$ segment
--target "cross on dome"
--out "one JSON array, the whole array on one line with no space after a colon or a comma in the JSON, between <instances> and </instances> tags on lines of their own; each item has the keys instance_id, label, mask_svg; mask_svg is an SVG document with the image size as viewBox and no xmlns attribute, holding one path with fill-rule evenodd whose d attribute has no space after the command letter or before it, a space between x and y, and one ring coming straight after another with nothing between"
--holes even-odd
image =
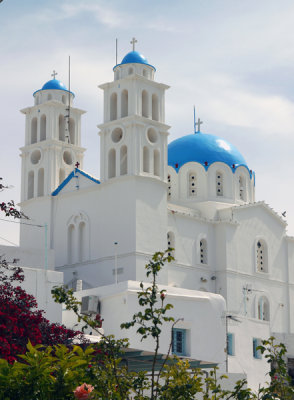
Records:
<instances>
[{"instance_id":1,"label":"cross on dome","mask_svg":"<svg viewBox=\"0 0 294 400\"><path fill-rule=\"evenodd\" d=\"M135 43L137 43L138 42L134 36L130 42L131 43L133 47L133 51L135 51Z\"/></svg>"},{"instance_id":2,"label":"cross on dome","mask_svg":"<svg viewBox=\"0 0 294 400\"><path fill-rule=\"evenodd\" d=\"M199 117L197 123L196 120L196 114L195 105L194 108L194 134L199 133L200 131L200 125L204 122L200 120L200 119Z\"/></svg>"},{"instance_id":3,"label":"cross on dome","mask_svg":"<svg viewBox=\"0 0 294 400\"><path fill-rule=\"evenodd\" d=\"M78 161L77 161L75 165L76 168L79 168L80 164Z\"/></svg>"},{"instance_id":4,"label":"cross on dome","mask_svg":"<svg viewBox=\"0 0 294 400\"><path fill-rule=\"evenodd\" d=\"M200 125L203 124L203 121L200 120L200 118L197 119L199 120L195 123L196 133L199 133L200 131Z\"/></svg>"},{"instance_id":5,"label":"cross on dome","mask_svg":"<svg viewBox=\"0 0 294 400\"><path fill-rule=\"evenodd\" d=\"M58 73L54 70L53 69L53 73L51 75L53 78L54 80L55 78Z\"/></svg>"}]
</instances>

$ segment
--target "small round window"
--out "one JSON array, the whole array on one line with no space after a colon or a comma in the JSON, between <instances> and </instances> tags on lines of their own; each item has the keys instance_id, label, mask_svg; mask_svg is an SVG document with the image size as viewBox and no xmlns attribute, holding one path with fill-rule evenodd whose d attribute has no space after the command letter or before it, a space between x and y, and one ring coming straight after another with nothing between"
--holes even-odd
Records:
<instances>
[{"instance_id":1,"label":"small round window","mask_svg":"<svg viewBox=\"0 0 294 400\"><path fill-rule=\"evenodd\" d=\"M31 157L31 163L34 164L38 164L41 158L41 152L40 150L36 150L32 152Z\"/></svg>"},{"instance_id":2,"label":"small round window","mask_svg":"<svg viewBox=\"0 0 294 400\"><path fill-rule=\"evenodd\" d=\"M123 136L123 132L122 129L118 127L119 128L116 128L112 131L111 138L114 143L119 143Z\"/></svg>"},{"instance_id":3,"label":"small round window","mask_svg":"<svg viewBox=\"0 0 294 400\"><path fill-rule=\"evenodd\" d=\"M71 165L73 163L73 159L72 155L70 151L66 150L66 152L65 150L63 154L63 158L64 162L68 165Z\"/></svg>"},{"instance_id":4,"label":"small round window","mask_svg":"<svg viewBox=\"0 0 294 400\"><path fill-rule=\"evenodd\" d=\"M149 141L152 143L156 143L158 138L158 136L154 128L149 128L147 132L147 136Z\"/></svg>"}]
</instances>

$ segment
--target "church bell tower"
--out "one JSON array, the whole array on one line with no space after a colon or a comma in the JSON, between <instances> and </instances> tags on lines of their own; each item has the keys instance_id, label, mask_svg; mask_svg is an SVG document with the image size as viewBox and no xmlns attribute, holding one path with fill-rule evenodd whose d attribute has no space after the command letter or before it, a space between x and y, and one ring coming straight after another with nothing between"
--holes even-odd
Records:
<instances>
[{"instance_id":1,"label":"church bell tower","mask_svg":"<svg viewBox=\"0 0 294 400\"><path fill-rule=\"evenodd\" d=\"M56 73L54 70L53 75L53 79L45 83L41 89L34 92L34 105L20 111L26 115L25 146L21 148L22 166L22 177L21 200L22 203L32 199L50 195L74 168L76 162L82 165L84 149L81 146L81 116L85 111L73 107L74 94L67 89L62 82L56 79Z\"/></svg>"},{"instance_id":2,"label":"church bell tower","mask_svg":"<svg viewBox=\"0 0 294 400\"><path fill-rule=\"evenodd\" d=\"M104 123L100 125L101 148L101 155L100 159L101 165L101 182L125 175L133 175L151 177L166 181L167 169L167 138L169 126L165 124L165 91L169 86L154 81L155 67L149 64L146 58L135 50L136 39L134 37L131 43L134 49L124 57L121 63L116 65L113 69L114 73L114 81L98 86L104 90Z\"/></svg>"}]
</instances>

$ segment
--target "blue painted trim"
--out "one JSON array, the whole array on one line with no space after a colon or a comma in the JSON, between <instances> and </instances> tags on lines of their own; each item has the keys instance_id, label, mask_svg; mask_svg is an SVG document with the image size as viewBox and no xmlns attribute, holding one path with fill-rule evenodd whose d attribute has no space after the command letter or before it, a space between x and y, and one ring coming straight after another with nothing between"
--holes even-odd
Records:
<instances>
[{"instance_id":1,"label":"blue painted trim","mask_svg":"<svg viewBox=\"0 0 294 400\"><path fill-rule=\"evenodd\" d=\"M156 70L156 69L153 65L146 63L135 62L132 62L128 63L122 63L118 64L113 67L113 72L117 66L118 67L122 65L135 64L139 64L148 66L153 68L155 72Z\"/></svg>"},{"instance_id":2,"label":"blue painted trim","mask_svg":"<svg viewBox=\"0 0 294 400\"><path fill-rule=\"evenodd\" d=\"M98 184L100 184L100 181L94 178L88 174L81 170L77 168L75 168L56 189L52 192L52 196L57 196L61 190L65 187L72 178L76 176L75 174L78 172L79 173L88 179Z\"/></svg>"},{"instance_id":3,"label":"blue painted trim","mask_svg":"<svg viewBox=\"0 0 294 400\"><path fill-rule=\"evenodd\" d=\"M40 89L34 92L33 95L34 97L35 95L35 94L41 91L46 90L57 90L64 91L64 92L72 94L75 99L75 94L71 91L63 89L51 88L53 89Z\"/></svg>"},{"instance_id":4,"label":"blue painted trim","mask_svg":"<svg viewBox=\"0 0 294 400\"><path fill-rule=\"evenodd\" d=\"M250 177L250 179L254 178L254 186L255 184L255 172L251 170L249 170L248 166L244 164L236 165L235 163L235 168L232 167L234 166L229 166L234 174L238 168L243 166L244 167L248 170ZM212 162L211 164L207 165L207 166L196 161L189 161L200 165L207 171L211 165L212 166L215 163L222 163L228 166L225 162L219 161ZM176 172L177 173L179 173L180 169L185 165L188 163L187 161L187 163L177 167L169 164L169 166L173 168Z\"/></svg>"}]
</instances>

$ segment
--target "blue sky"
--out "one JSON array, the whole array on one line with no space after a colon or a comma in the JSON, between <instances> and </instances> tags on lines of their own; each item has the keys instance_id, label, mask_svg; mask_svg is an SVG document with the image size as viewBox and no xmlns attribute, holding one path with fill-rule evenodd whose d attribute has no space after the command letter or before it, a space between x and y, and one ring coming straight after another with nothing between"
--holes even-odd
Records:
<instances>
[{"instance_id":1,"label":"blue sky","mask_svg":"<svg viewBox=\"0 0 294 400\"><path fill-rule=\"evenodd\" d=\"M0 67L0 108L2 148L1 161L1 174L12 188L2 193L2 198L19 199L20 175L20 164L19 149L24 143L24 117L18 110L33 104L32 93L49 80L53 69L58 71L58 78L67 84L67 61L70 54L72 63L72 89L76 95L75 105L87 111L82 124L82 145L88 149L85 156L84 170L99 178L99 145L97 124L102 122L102 92L96 86L113 78L112 69L115 63L115 37L119 40L119 60L131 49L130 40L134 35L138 40L137 47L157 69L156 80L171 85L166 97L166 123L172 126L169 140L191 133L193 129L193 104L204 123L202 127L204 132L220 136L233 143L242 153L250 168L256 172L256 200L264 200L279 213L287 210L288 229L289 235L294 235L294 193L293 170L294 128L294 23L294 1L257 0L147 0L134 1L92 0L28 0L24 1L4 0L0 5L1 62ZM17 231L12 224L2 222L1 237L17 243Z\"/></svg>"}]
</instances>

